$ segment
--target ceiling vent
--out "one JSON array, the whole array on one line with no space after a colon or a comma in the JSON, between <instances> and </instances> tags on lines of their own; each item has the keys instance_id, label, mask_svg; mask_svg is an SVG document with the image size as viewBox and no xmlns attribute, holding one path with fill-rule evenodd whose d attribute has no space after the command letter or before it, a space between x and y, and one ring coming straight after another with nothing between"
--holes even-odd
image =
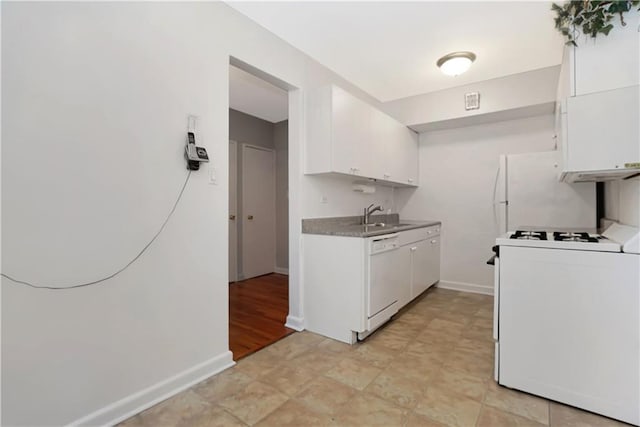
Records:
<instances>
[{"instance_id":1,"label":"ceiling vent","mask_svg":"<svg viewBox=\"0 0 640 427\"><path fill-rule=\"evenodd\" d=\"M479 92L472 92L470 93L466 93L465 96L465 110L472 110L479 109L480 105L480 96Z\"/></svg>"}]
</instances>

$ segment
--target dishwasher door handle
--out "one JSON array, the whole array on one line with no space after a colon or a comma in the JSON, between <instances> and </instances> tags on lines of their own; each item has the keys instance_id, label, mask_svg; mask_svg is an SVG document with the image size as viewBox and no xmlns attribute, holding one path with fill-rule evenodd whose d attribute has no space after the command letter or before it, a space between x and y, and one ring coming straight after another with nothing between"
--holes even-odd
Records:
<instances>
[{"instance_id":1,"label":"dishwasher door handle","mask_svg":"<svg viewBox=\"0 0 640 427\"><path fill-rule=\"evenodd\" d=\"M399 236L398 232L394 234L390 234L378 237L372 239L372 242L377 242L395 238Z\"/></svg>"}]
</instances>

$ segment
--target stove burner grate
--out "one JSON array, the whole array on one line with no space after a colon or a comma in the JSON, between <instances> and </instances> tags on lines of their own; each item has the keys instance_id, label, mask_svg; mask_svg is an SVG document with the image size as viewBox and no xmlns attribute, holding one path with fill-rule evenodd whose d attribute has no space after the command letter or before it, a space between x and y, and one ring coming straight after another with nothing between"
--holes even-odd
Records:
<instances>
[{"instance_id":1,"label":"stove burner grate","mask_svg":"<svg viewBox=\"0 0 640 427\"><path fill-rule=\"evenodd\" d=\"M528 240L547 240L547 236L546 232L531 231L521 230L516 230L510 237L511 239Z\"/></svg>"},{"instance_id":2,"label":"stove burner grate","mask_svg":"<svg viewBox=\"0 0 640 427\"><path fill-rule=\"evenodd\" d=\"M584 232L553 232L554 240L559 241L585 242L592 243L597 243L598 239L589 235L588 233Z\"/></svg>"}]
</instances>

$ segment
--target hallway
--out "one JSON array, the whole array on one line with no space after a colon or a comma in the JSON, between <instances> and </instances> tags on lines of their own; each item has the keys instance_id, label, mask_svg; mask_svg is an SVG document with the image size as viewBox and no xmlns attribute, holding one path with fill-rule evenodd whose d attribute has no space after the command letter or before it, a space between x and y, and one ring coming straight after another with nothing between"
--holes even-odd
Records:
<instances>
[{"instance_id":1,"label":"hallway","mask_svg":"<svg viewBox=\"0 0 640 427\"><path fill-rule=\"evenodd\" d=\"M234 283L229 285L229 345L233 355L233 359L236 361L294 332L294 330L284 326L288 312L288 276L280 274L273 273Z\"/></svg>"}]
</instances>

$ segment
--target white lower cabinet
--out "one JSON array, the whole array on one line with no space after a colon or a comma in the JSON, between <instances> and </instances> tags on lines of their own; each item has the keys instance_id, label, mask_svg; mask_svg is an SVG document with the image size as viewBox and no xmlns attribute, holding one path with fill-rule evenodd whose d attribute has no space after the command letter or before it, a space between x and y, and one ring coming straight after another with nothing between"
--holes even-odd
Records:
<instances>
[{"instance_id":1,"label":"white lower cabinet","mask_svg":"<svg viewBox=\"0 0 640 427\"><path fill-rule=\"evenodd\" d=\"M401 241L402 247L408 255L410 266L410 280L406 287L402 290L402 294L404 305L414 299L437 282L440 278L440 225L421 229L411 230L401 235Z\"/></svg>"},{"instance_id":2,"label":"white lower cabinet","mask_svg":"<svg viewBox=\"0 0 640 427\"><path fill-rule=\"evenodd\" d=\"M350 344L355 343L359 337L363 338L390 319L397 311L439 280L440 270L440 224L386 235L366 238L303 234L303 249L304 307L305 329Z\"/></svg>"},{"instance_id":3,"label":"white lower cabinet","mask_svg":"<svg viewBox=\"0 0 640 427\"><path fill-rule=\"evenodd\" d=\"M411 268L411 281L410 296L411 300L418 296L439 280L440 276L440 236L433 236L435 237L417 242L410 248L411 256L410 260Z\"/></svg>"}]
</instances>

